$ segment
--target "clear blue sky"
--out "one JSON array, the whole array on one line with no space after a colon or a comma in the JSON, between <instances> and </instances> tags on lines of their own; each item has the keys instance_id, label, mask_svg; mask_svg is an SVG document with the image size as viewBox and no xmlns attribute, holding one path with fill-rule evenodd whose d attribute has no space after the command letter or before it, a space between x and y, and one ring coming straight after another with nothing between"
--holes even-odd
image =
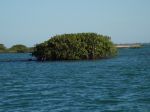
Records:
<instances>
[{"instance_id":1,"label":"clear blue sky","mask_svg":"<svg viewBox=\"0 0 150 112\"><path fill-rule=\"evenodd\" d=\"M9 47L14 44L24 44L28 46L32 46L37 43L39 43L46 40L50 37L56 34L70 33L81 32L95 32L101 34L108 35L112 37L112 41L116 43L121 43L144 42L150 42L150 0L0 0L0 43L2 43Z\"/></svg>"}]
</instances>

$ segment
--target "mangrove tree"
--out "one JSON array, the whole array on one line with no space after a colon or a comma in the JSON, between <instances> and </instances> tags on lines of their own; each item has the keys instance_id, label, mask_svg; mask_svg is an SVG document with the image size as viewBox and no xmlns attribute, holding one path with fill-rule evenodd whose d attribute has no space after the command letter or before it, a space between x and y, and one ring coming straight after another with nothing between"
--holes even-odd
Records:
<instances>
[{"instance_id":1,"label":"mangrove tree","mask_svg":"<svg viewBox=\"0 0 150 112\"><path fill-rule=\"evenodd\" d=\"M97 59L108 58L116 55L117 51L115 46L112 42L110 37L108 36L101 35L94 33L77 33L73 34L66 34L58 35L54 36L48 40L42 43L36 45L34 48L32 55L36 57L38 61L56 60L80 60L93 59Z\"/></svg>"}]
</instances>

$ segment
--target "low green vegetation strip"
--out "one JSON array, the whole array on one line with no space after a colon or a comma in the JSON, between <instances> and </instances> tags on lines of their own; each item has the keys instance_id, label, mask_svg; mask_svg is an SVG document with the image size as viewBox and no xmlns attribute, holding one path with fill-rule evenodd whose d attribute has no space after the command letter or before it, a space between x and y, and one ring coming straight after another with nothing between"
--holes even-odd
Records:
<instances>
[{"instance_id":1,"label":"low green vegetation strip","mask_svg":"<svg viewBox=\"0 0 150 112\"><path fill-rule=\"evenodd\" d=\"M6 48L4 44L0 44L0 53L22 53L33 52L33 48L26 47L25 45L21 45L21 44L14 45L10 48Z\"/></svg>"},{"instance_id":2,"label":"low green vegetation strip","mask_svg":"<svg viewBox=\"0 0 150 112\"><path fill-rule=\"evenodd\" d=\"M36 57L39 61L58 60L79 60L96 59L109 58L114 56L118 53L117 52L115 45L112 42L110 37L108 36L101 35L94 33L77 33L73 34L69 34L57 35L42 43L36 45L34 48L32 55Z\"/></svg>"}]
</instances>

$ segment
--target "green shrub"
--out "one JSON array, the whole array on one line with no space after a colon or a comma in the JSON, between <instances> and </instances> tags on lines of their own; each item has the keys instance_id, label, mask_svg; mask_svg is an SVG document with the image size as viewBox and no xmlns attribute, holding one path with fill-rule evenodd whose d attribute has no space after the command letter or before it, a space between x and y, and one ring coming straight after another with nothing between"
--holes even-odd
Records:
<instances>
[{"instance_id":1,"label":"green shrub","mask_svg":"<svg viewBox=\"0 0 150 112\"><path fill-rule=\"evenodd\" d=\"M89 59L97 59L108 58L116 55L117 51L116 48L112 42L110 38L111 37L101 35L94 33L77 33L75 34L69 34L57 35L51 38L43 43L39 44L36 45L32 54L34 56L40 61L53 60L72 60Z\"/></svg>"}]
</instances>

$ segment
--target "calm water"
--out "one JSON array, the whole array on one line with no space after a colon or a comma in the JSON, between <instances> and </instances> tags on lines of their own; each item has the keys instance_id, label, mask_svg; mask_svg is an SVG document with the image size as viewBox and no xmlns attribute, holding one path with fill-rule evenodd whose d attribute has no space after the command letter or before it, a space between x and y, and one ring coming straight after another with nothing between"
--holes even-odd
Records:
<instances>
[{"instance_id":1,"label":"calm water","mask_svg":"<svg viewBox=\"0 0 150 112\"><path fill-rule=\"evenodd\" d=\"M137 49L125 49L119 50L119 55L112 59L92 61L73 61L51 62L47 62L43 63L39 62L23 62L19 61L9 62L0 62L0 112L150 112L150 47L148 46L143 48ZM0 54L0 60L11 59L26 59L30 58L30 54Z\"/></svg>"}]
</instances>

